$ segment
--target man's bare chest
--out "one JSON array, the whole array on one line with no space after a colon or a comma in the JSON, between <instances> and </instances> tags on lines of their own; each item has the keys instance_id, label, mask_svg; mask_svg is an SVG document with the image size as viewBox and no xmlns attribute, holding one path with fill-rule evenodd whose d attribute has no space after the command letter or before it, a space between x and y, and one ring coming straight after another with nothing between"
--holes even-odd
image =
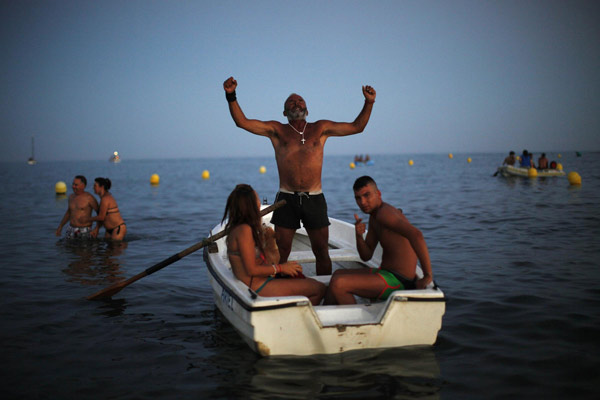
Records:
<instances>
[{"instance_id":1,"label":"man's bare chest","mask_svg":"<svg viewBox=\"0 0 600 400\"><path fill-rule=\"evenodd\" d=\"M90 204L87 198L77 198L73 200L71 204L71 208L74 210L84 211L90 208Z\"/></svg>"}]
</instances>

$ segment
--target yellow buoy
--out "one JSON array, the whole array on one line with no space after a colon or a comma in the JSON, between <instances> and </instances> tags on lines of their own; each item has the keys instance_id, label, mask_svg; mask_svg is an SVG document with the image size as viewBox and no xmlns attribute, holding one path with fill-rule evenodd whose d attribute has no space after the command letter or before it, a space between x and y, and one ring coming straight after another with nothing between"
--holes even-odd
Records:
<instances>
[{"instance_id":1,"label":"yellow buoy","mask_svg":"<svg viewBox=\"0 0 600 400\"><path fill-rule=\"evenodd\" d=\"M208 170L204 170L202 173L202 179L206 180L210 178L210 174Z\"/></svg>"},{"instance_id":2,"label":"yellow buoy","mask_svg":"<svg viewBox=\"0 0 600 400\"><path fill-rule=\"evenodd\" d=\"M261 166L259 169L259 172L262 174L266 173L266 168L265 166Z\"/></svg>"},{"instance_id":3,"label":"yellow buoy","mask_svg":"<svg viewBox=\"0 0 600 400\"><path fill-rule=\"evenodd\" d=\"M568 180L571 185L581 185L581 177L577 172L571 171L573 172L569 172L568 177L567 175Z\"/></svg>"},{"instance_id":4,"label":"yellow buoy","mask_svg":"<svg viewBox=\"0 0 600 400\"><path fill-rule=\"evenodd\" d=\"M563 167L561 163L557 163L556 169L560 171L563 171Z\"/></svg>"},{"instance_id":5,"label":"yellow buoy","mask_svg":"<svg viewBox=\"0 0 600 400\"><path fill-rule=\"evenodd\" d=\"M537 178L538 174L537 169L533 168L529 168L528 173L528 177L531 178Z\"/></svg>"},{"instance_id":6,"label":"yellow buoy","mask_svg":"<svg viewBox=\"0 0 600 400\"><path fill-rule=\"evenodd\" d=\"M409 166L412 166L414 163L412 159L408 161Z\"/></svg>"},{"instance_id":7,"label":"yellow buoy","mask_svg":"<svg viewBox=\"0 0 600 400\"><path fill-rule=\"evenodd\" d=\"M471 163L472 159L469 157L468 159L467 157L467 162L470 163Z\"/></svg>"},{"instance_id":8,"label":"yellow buoy","mask_svg":"<svg viewBox=\"0 0 600 400\"><path fill-rule=\"evenodd\" d=\"M354 162L350 162L349 165L350 168L353 169L354 169L356 165L355 164Z\"/></svg>"},{"instance_id":9,"label":"yellow buoy","mask_svg":"<svg viewBox=\"0 0 600 400\"><path fill-rule=\"evenodd\" d=\"M563 157L562 156L560 153L556 156L559 158Z\"/></svg>"},{"instance_id":10,"label":"yellow buoy","mask_svg":"<svg viewBox=\"0 0 600 400\"><path fill-rule=\"evenodd\" d=\"M55 193L58 195L66 194L67 190L67 188L66 183L62 181L58 181L55 185Z\"/></svg>"},{"instance_id":11,"label":"yellow buoy","mask_svg":"<svg viewBox=\"0 0 600 400\"><path fill-rule=\"evenodd\" d=\"M449 153L448 156L451 160L453 158L453 154L451 153Z\"/></svg>"},{"instance_id":12,"label":"yellow buoy","mask_svg":"<svg viewBox=\"0 0 600 400\"><path fill-rule=\"evenodd\" d=\"M152 174L150 178L150 184L153 185L158 185L160 180L159 175L157 174Z\"/></svg>"}]
</instances>

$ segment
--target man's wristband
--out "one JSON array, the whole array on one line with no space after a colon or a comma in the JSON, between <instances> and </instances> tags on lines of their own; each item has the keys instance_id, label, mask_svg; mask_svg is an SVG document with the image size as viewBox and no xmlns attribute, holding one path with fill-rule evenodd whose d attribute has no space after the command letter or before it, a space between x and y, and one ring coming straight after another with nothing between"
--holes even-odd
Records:
<instances>
[{"instance_id":1,"label":"man's wristband","mask_svg":"<svg viewBox=\"0 0 600 400\"><path fill-rule=\"evenodd\" d=\"M226 92L226 98L229 103L236 101L236 92L234 91L230 93Z\"/></svg>"},{"instance_id":2,"label":"man's wristband","mask_svg":"<svg viewBox=\"0 0 600 400\"><path fill-rule=\"evenodd\" d=\"M375 100L370 101L366 99L365 98L365 102L369 104L374 104Z\"/></svg>"}]
</instances>

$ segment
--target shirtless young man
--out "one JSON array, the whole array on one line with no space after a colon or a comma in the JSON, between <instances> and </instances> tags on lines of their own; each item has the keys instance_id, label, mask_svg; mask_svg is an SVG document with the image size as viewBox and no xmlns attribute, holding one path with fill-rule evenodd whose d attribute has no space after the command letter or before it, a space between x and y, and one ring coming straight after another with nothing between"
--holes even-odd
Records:
<instances>
[{"instance_id":1,"label":"shirtless young man","mask_svg":"<svg viewBox=\"0 0 600 400\"><path fill-rule=\"evenodd\" d=\"M356 201L361 210L369 215L369 227L366 238L362 238L367 227L355 213L355 231L357 250L362 260L367 261L371 258L378 243L380 243L383 251L380 269L365 268L358 270L337 270L332 277L325 299L325 304L355 304L354 295L371 299L386 300L394 290L409 289L424 289L433 279L431 265L426 243L420 230L413 226L400 210L382 201L381 194L372 178L366 176L357 179L353 187ZM416 271L417 259L419 260L424 274L423 278L417 280Z\"/></svg>"},{"instance_id":2,"label":"shirtless young man","mask_svg":"<svg viewBox=\"0 0 600 400\"><path fill-rule=\"evenodd\" d=\"M283 124L277 121L262 121L246 118L237 101L235 91L238 82L232 76L223 83L231 115L237 126L254 134L270 138L274 150L278 169L280 187L275 201L285 199L288 203L275 211L271 222L276 226L277 243L280 251L280 263L285 263L290 253L294 234L302 222L310 238L312 250L316 258L316 271L318 275L331 275L331 262L328 252L329 221L327 214L327 205L323 194L321 181L324 147L327 138L334 136L346 136L362 132L368 123L376 95L375 90L370 86L363 86L362 90L365 100L362 110L352 123L343 123L324 120L309 123L305 120L308 113L304 98L294 93L285 100L283 115L288 118L289 123Z\"/></svg>"},{"instance_id":3,"label":"shirtless young man","mask_svg":"<svg viewBox=\"0 0 600 400\"><path fill-rule=\"evenodd\" d=\"M507 165L514 166L516 162L516 159L514 151L510 151L509 156L506 157L503 162L503 165Z\"/></svg>"},{"instance_id":4,"label":"shirtless young man","mask_svg":"<svg viewBox=\"0 0 600 400\"><path fill-rule=\"evenodd\" d=\"M68 208L63 217L55 233L57 236L61 236L61 232L64 225L69 222L66 234L66 239L87 239L95 236L92 231L92 223L90 219L93 211L98 212L98 203L94 197L89 193L84 191L88 180L82 175L77 175L74 179L72 184L73 194L70 195L68 201Z\"/></svg>"}]
</instances>

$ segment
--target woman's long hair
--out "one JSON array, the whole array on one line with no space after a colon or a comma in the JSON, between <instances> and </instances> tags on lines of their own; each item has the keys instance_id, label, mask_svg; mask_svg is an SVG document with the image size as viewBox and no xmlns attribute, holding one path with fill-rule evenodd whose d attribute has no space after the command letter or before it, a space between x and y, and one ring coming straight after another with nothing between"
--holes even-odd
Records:
<instances>
[{"instance_id":1,"label":"woman's long hair","mask_svg":"<svg viewBox=\"0 0 600 400\"><path fill-rule=\"evenodd\" d=\"M228 197L222 221L223 222L228 218L225 228L227 230L242 224L247 224L251 227L253 239L260 250L263 251L263 244L261 238L261 221L260 211L257 205L257 198L254 190L249 184L238 184Z\"/></svg>"}]
</instances>

